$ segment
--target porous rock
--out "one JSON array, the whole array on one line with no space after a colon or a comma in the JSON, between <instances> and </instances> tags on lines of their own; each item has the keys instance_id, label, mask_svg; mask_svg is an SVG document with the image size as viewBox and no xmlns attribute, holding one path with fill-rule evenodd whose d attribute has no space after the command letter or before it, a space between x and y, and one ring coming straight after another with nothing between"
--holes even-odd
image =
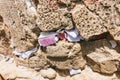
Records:
<instances>
[{"instance_id":1,"label":"porous rock","mask_svg":"<svg viewBox=\"0 0 120 80\"><path fill-rule=\"evenodd\" d=\"M36 68L43 69L48 67L49 65L47 62L46 58L44 57L46 56L40 55L38 56L34 56L28 59L25 59L25 60L21 58L17 58L16 56L15 60L17 64L17 66L22 66L29 67L35 69Z\"/></svg>"},{"instance_id":2,"label":"porous rock","mask_svg":"<svg viewBox=\"0 0 120 80\"><path fill-rule=\"evenodd\" d=\"M93 70L94 71L107 74L112 74L117 71L118 71L118 67L116 66L119 66L120 59L120 55L116 50L112 49L112 48L108 42L104 39L103 40L99 40L94 42L90 42L86 44L88 45L86 46L91 47L87 52L89 53L87 54L86 52L87 58L87 60L89 64ZM86 51L83 51L83 55L84 53ZM92 47L91 45L92 43Z\"/></svg>"},{"instance_id":3,"label":"porous rock","mask_svg":"<svg viewBox=\"0 0 120 80\"><path fill-rule=\"evenodd\" d=\"M44 78L53 79L55 78L57 74L56 75L56 71L50 68L46 70L41 70L40 73Z\"/></svg>"},{"instance_id":4,"label":"porous rock","mask_svg":"<svg viewBox=\"0 0 120 80\"><path fill-rule=\"evenodd\" d=\"M113 37L114 39L120 41L120 14L119 16L120 12L120 1L118 0L98 0L98 3L96 4L85 4L88 9L93 13L96 15L102 20L103 24L107 29Z\"/></svg>"},{"instance_id":5,"label":"porous rock","mask_svg":"<svg viewBox=\"0 0 120 80\"><path fill-rule=\"evenodd\" d=\"M70 69L74 68L77 69L82 68L83 69L86 63L86 62L83 58L80 52L81 48L80 49L80 44L78 43L74 44L76 43L72 43L65 41L61 41L57 43L56 46L48 46L47 49L47 55L48 63L49 61L51 65L56 67L56 68L64 70L65 69Z\"/></svg>"},{"instance_id":6,"label":"porous rock","mask_svg":"<svg viewBox=\"0 0 120 80\"><path fill-rule=\"evenodd\" d=\"M59 10L55 11L51 11L46 13L40 13L37 19L37 25L39 26L40 30L45 31L51 31L61 29L72 29L73 27L72 18L71 20L71 15L68 11L64 10Z\"/></svg>"},{"instance_id":7,"label":"porous rock","mask_svg":"<svg viewBox=\"0 0 120 80\"><path fill-rule=\"evenodd\" d=\"M63 29L72 29L73 27L72 19L70 18L72 18L70 13L68 12L66 8L64 8L60 9L59 4L58 6L57 0L39 0L39 3L37 7L37 12L39 13L37 17L37 21L36 19L37 24L42 31L46 31L57 30L62 28Z\"/></svg>"},{"instance_id":8,"label":"porous rock","mask_svg":"<svg viewBox=\"0 0 120 80\"><path fill-rule=\"evenodd\" d=\"M77 28L78 28L79 32L80 32L81 36L87 40L89 39L89 37L96 35L103 34L101 33L107 32L107 30L102 24L102 20L97 16L93 13L88 10L85 5L82 5L80 4L76 6L72 12L73 18Z\"/></svg>"},{"instance_id":9,"label":"porous rock","mask_svg":"<svg viewBox=\"0 0 120 80\"><path fill-rule=\"evenodd\" d=\"M10 42L11 36L10 31L7 25L6 25L2 22L0 22L0 54L9 55L7 54L11 55L12 49L10 47Z\"/></svg>"},{"instance_id":10,"label":"porous rock","mask_svg":"<svg viewBox=\"0 0 120 80\"><path fill-rule=\"evenodd\" d=\"M34 46L36 39L37 41L37 36L33 31L33 29L37 28L35 27L35 23L31 23L33 19L35 22L35 19L31 17L30 19L27 13L26 6L24 2L25 1L19 0L20 1L11 0L13 1L9 0L10 1L6 0L0 0L1 4L0 2L0 13L3 18L3 22L7 25L11 33L11 46L13 49L14 47L16 51L19 52L23 52L28 50L34 47L35 45ZM28 21L28 22L26 25L25 22ZM39 30L39 29L40 28L36 29ZM25 16L26 15L28 16Z\"/></svg>"}]
</instances>

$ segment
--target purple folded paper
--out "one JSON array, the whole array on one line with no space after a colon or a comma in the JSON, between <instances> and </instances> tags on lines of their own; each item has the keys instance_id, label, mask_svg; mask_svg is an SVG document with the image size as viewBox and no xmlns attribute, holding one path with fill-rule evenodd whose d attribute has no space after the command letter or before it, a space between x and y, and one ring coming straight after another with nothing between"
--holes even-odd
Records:
<instances>
[{"instance_id":1,"label":"purple folded paper","mask_svg":"<svg viewBox=\"0 0 120 80\"><path fill-rule=\"evenodd\" d=\"M53 35L51 35L46 37L40 38L38 40L39 44L44 47L48 46L52 44L55 44L56 43L55 36Z\"/></svg>"}]
</instances>

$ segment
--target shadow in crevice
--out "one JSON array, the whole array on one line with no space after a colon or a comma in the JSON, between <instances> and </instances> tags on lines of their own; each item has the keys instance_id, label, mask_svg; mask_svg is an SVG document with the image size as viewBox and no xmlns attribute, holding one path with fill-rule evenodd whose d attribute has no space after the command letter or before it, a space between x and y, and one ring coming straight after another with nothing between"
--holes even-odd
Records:
<instances>
[{"instance_id":1,"label":"shadow in crevice","mask_svg":"<svg viewBox=\"0 0 120 80\"><path fill-rule=\"evenodd\" d=\"M114 50L118 53L120 53L120 49L119 51L120 47L118 44L116 48L112 48L112 47L109 41L111 40L115 40L113 38L109 33L109 32L105 33L102 34L98 35L97 35L90 37L88 41L85 41L81 42L81 52L83 57L87 62L88 66L90 62L90 61L88 57L86 56L91 53L96 52L96 54L102 54L103 51L104 55L108 56L107 55L109 56L109 54L110 56L109 51L106 50L105 47L109 48L110 50ZM110 76L114 74L100 74L106 76ZM98 63L93 63L93 65L96 64ZM119 73L118 75L120 75Z\"/></svg>"},{"instance_id":2,"label":"shadow in crevice","mask_svg":"<svg viewBox=\"0 0 120 80\"><path fill-rule=\"evenodd\" d=\"M119 50L120 46L119 45L115 48L112 48L111 43L110 45L109 40L113 40L113 39L108 32L106 33L104 33L97 36L98 35L90 37L88 41L85 41L81 42L81 47L82 45L81 51L84 58L86 59L86 56L91 53L94 52L96 52L97 49L102 49L100 48L104 49L104 47L107 47L112 50L112 49L117 50L115 51L119 53L120 51Z\"/></svg>"},{"instance_id":3,"label":"shadow in crevice","mask_svg":"<svg viewBox=\"0 0 120 80\"><path fill-rule=\"evenodd\" d=\"M39 5L39 0L33 0L34 3L37 8L38 3Z\"/></svg>"},{"instance_id":4,"label":"shadow in crevice","mask_svg":"<svg viewBox=\"0 0 120 80\"><path fill-rule=\"evenodd\" d=\"M58 75L65 77L70 75L69 70L67 69L64 70L60 69L56 69L55 67L55 71L58 73L60 74Z\"/></svg>"},{"instance_id":5,"label":"shadow in crevice","mask_svg":"<svg viewBox=\"0 0 120 80\"><path fill-rule=\"evenodd\" d=\"M0 14L0 22L3 22L4 21L2 16Z\"/></svg>"},{"instance_id":6,"label":"shadow in crevice","mask_svg":"<svg viewBox=\"0 0 120 80\"><path fill-rule=\"evenodd\" d=\"M120 79L120 71L119 71L115 73L118 79Z\"/></svg>"},{"instance_id":7,"label":"shadow in crevice","mask_svg":"<svg viewBox=\"0 0 120 80\"><path fill-rule=\"evenodd\" d=\"M106 32L98 35L94 35L92 36L87 40L91 41L94 41L106 38L106 40L109 35L110 35L109 32Z\"/></svg>"},{"instance_id":8,"label":"shadow in crevice","mask_svg":"<svg viewBox=\"0 0 120 80\"><path fill-rule=\"evenodd\" d=\"M61 61L59 62L64 61L65 61L69 59L66 57L60 58L62 57L46 57L52 61Z\"/></svg>"}]
</instances>

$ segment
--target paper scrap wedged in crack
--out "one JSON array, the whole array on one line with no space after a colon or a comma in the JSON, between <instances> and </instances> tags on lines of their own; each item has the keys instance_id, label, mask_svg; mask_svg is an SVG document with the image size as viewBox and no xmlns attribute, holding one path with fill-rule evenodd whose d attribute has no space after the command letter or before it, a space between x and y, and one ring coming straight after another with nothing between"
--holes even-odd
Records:
<instances>
[{"instance_id":1,"label":"paper scrap wedged in crack","mask_svg":"<svg viewBox=\"0 0 120 80\"><path fill-rule=\"evenodd\" d=\"M73 75L81 73L81 69L71 69L70 71L70 75Z\"/></svg>"},{"instance_id":2,"label":"paper scrap wedged in crack","mask_svg":"<svg viewBox=\"0 0 120 80\"><path fill-rule=\"evenodd\" d=\"M25 0L26 5L29 13L33 14L37 14L36 8L33 6L31 0Z\"/></svg>"},{"instance_id":3,"label":"paper scrap wedged in crack","mask_svg":"<svg viewBox=\"0 0 120 80\"><path fill-rule=\"evenodd\" d=\"M55 32L41 32L39 37L38 40L38 41L40 45L41 46L45 47L56 43L59 39L63 40L67 40L66 39L71 42L78 42L84 39L80 36L80 35L77 29L75 28L76 29L66 30L59 30Z\"/></svg>"},{"instance_id":4,"label":"paper scrap wedged in crack","mask_svg":"<svg viewBox=\"0 0 120 80\"><path fill-rule=\"evenodd\" d=\"M77 29L75 28L76 29L69 30L65 30L65 31L67 34L67 40L71 42L77 42L81 40L83 40L83 39L80 35Z\"/></svg>"},{"instance_id":5,"label":"paper scrap wedged in crack","mask_svg":"<svg viewBox=\"0 0 120 80\"><path fill-rule=\"evenodd\" d=\"M41 38L38 40L40 45L44 47L51 45L56 43L55 36L51 35L52 36L46 36L48 37Z\"/></svg>"},{"instance_id":6,"label":"paper scrap wedged in crack","mask_svg":"<svg viewBox=\"0 0 120 80\"><path fill-rule=\"evenodd\" d=\"M45 47L56 43L57 40L58 42L58 37L55 35L57 35L56 32L41 32L39 37L38 40L38 41L40 45L41 46Z\"/></svg>"},{"instance_id":7,"label":"paper scrap wedged in crack","mask_svg":"<svg viewBox=\"0 0 120 80\"><path fill-rule=\"evenodd\" d=\"M67 35L67 40L71 42L78 42L82 40L84 39L80 36L80 35L75 38L74 38L69 35Z\"/></svg>"},{"instance_id":8,"label":"paper scrap wedged in crack","mask_svg":"<svg viewBox=\"0 0 120 80\"><path fill-rule=\"evenodd\" d=\"M111 40L109 41L112 47L113 48L114 48L118 45L117 44L114 40Z\"/></svg>"},{"instance_id":9,"label":"paper scrap wedged in crack","mask_svg":"<svg viewBox=\"0 0 120 80\"><path fill-rule=\"evenodd\" d=\"M33 53L37 51L38 49L36 48L38 47L34 48L25 52L18 52L14 51L13 54L15 54L15 55L20 57L24 59L29 58L33 55Z\"/></svg>"},{"instance_id":10,"label":"paper scrap wedged in crack","mask_svg":"<svg viewBox=\"0 0 120 80\"><path fill-rule=\"evenodd\" d=\"M75 29L67 30L65 30L66 33L72 37L75 38L79 35L79 33L76 28Z\"/></svg>"},{"instance_id":11,"label":"paper scrap wedged in crack","mask_svg":"<svg viewBox=\"0 0 120 80\"><path fill-rule=\"evenodd\" d=\"M60 32L59 32L57 36L60 38L58 39L65 40L66 40L66 33L62 31Z\"/></svg>"}]
</instances>

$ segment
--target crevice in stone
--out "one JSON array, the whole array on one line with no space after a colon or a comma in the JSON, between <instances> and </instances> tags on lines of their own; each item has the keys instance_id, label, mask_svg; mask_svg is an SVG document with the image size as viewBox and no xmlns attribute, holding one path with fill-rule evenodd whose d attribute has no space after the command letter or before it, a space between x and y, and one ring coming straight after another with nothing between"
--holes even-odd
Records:
<instances>
[{"instance_id":1,"label":"crevice in stone","mask_svg":"<svg viewBox=\"0 0 120 80\"><path fill-rule=\"evenodd\" d=\"M39 0L32 0L34 3L37 8L38 3L39 5Z\"/></svg>"},{"instance_id":2,"label":"crevice in stone","mask_svg":"<svg viewBox=\"0 0 120 80\"><path fill-rule=\"evenodd\" d=\"M92 13L101 19L101 20L107 22L105 20L101 18L98 14L90 9L85 5L86 8Z\"/></svg>"},{"instance_id":3,"label":"crevice in stone","mask_svg":"<svg viewBox=\"0 0 120 80\"><path fill-rule=\"evenodd\" d=\"M0 14L0 22L3 22L3 18Z\"/></svg>"}]
</instances>

